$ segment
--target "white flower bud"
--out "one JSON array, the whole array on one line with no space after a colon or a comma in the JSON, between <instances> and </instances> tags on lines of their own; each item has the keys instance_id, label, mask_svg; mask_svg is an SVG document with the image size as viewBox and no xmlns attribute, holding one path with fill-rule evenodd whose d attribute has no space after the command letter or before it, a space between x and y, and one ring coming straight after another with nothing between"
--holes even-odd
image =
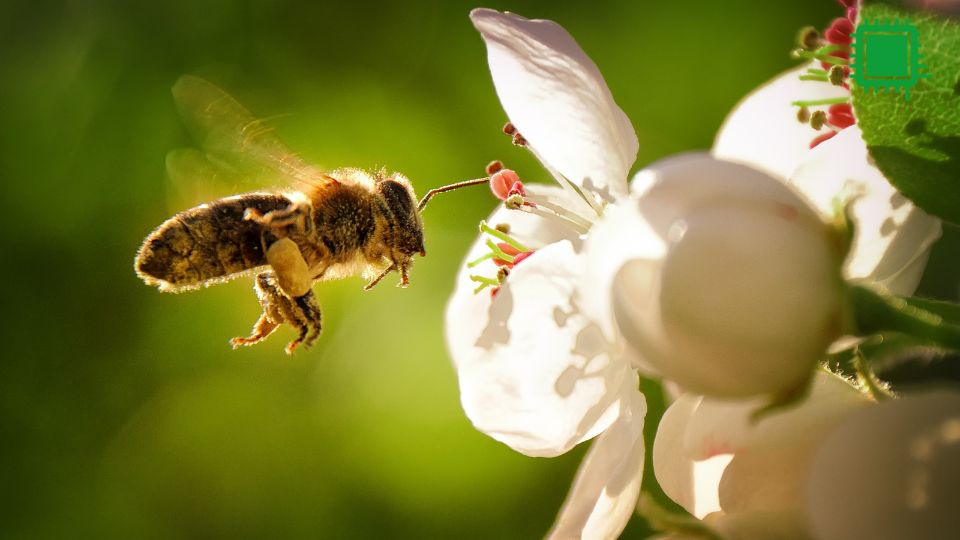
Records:
<instances>
[{"instance_id":1,"label":"white flower bud","mask_svg":"<svg viewBox=\"0 0 960 540\"><path fill-rule=\"evenodd\" d=\"M613 313L624 337L654 368L689 391L721 397L737 397L784 392L802 385L827 347L840 333L842 316L841 241L802 198L775 179L755 169L703 155L689 155L663 160L639 174L649 187L639 199L639 213L665 246L661 257L635 258L626 262L613 279ZM627 238L624 242L649 242L649 239Z\"/></svg>"},{"instance_id":2,"label":"white flower bud","mask_svg":"<svg viewBox=\"0 0 960 540\"><path fill-rule=\"evenodd\" d=\"M931 540L957 538L957 502L960 498L960 392L940 390L922 392L861 410L852 415L827 438L814 458L807 491L810 522L815 537L824 540L859 540L887 538L921 538Z\"/></svg>"}]
</instances>

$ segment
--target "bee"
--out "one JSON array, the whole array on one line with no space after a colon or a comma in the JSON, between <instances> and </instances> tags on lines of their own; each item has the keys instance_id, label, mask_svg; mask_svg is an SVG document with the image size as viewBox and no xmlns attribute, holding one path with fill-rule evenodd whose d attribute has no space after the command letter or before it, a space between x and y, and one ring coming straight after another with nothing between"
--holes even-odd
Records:
<instances>
[{"instance_id":1,"label":"bee","mask_svg":"<svg viewBox=\"0 0 960 540\"><path fill-rule=\"evenodd\" d=\"M212 160L251 167L273 178L287 179L294 189L245 193L205 203L172 216L146 237L135 258L135 273L145 282L163 292L179 292L201 288L246 275L254 275L254 288L262 311L249 336L230 339L233 348L260 343L286 322L298 332L284 350L291 355L298 346L310 347L320 335L322 316L312 288L314 282L337 279L360 274L370 280L364 288L368 291L390 273L398 271L402 288L409 284L408 274L416 255L426 256L421 215L426 203L437 193L488 182L488 178L478 178L433 189L418 203L411 181L401 174L346 168L326 172L301 160L243 106L220 88L196 76L182 76L173 87L174 99L187 124Z\"/></svg>"}]
</instances>

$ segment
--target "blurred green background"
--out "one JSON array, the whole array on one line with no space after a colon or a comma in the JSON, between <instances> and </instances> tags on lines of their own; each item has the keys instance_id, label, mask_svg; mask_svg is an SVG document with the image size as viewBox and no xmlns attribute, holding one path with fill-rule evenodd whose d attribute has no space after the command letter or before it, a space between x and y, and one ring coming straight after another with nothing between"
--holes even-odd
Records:
<instances>
[{"instance_id":1,"label":"blurred green background","mask_svg":"<svg viewBox=\"0 0 960 540\"><path fill-rule=\"evenodd\" d=\"M485 163L499 157L527 178L546 177L535 161L498 132L505 119L488 75L483 44L466 17L475 4L458 1L382 4L268 0L251 2L175 0L156 2L14 0L0 5L0 176L3 180L3 358L0 370L0 535L13 538L321 538L537 538L546 532L566 493L583 449L553 460L524 458L473 429L460 409L456 379L445 351L441 319L457 266L494 201L483 188L442 196L425 215L429 257L417 262L409 290L385 285L365 294L359 278L316 287L324 311L325 333L314 349L286 357L281 348L293 334L287 327L258 347L232 352L227 338L246 334L259 312L248 278L190 294L164 295L138 281L131 264L144 235L174 212L200 202L177 193L163 170L167 151L192 144L175 111L169 89L179 75L194 72L222 86L261 117L274 116L277 133L301 155L325 167L353 166L404 171L420 190L482 173ZM833 2L699 1L678 2L493 2L485 5L561 22L600 66L618 102L632 119L641 143L638 166L677 151L708 147L724 115L747 91L791 65L787 56L797 28L807 24L822 26L841 11ZM924 287L927 293L954 298L957 293L954 250L939 247ZM635 518L624 537L643 538L648 530ZM944 245L958 246L953 229Z\"/></svg>"}]
</instances>

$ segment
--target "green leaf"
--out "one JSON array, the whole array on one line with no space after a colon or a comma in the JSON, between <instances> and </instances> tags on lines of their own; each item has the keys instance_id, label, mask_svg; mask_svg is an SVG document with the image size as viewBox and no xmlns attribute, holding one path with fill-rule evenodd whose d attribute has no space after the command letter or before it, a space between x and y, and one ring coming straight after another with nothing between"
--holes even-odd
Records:
<instances>
[{"instance_id":1,"label":"green leaf","mask_svg":"<svg viewBox=\"0 0 960 540\"><path fill-rule=\"evenodd\" d=\"M928 76L910 89L909 99L897 92L876 92L855 83L852 90L855 113L871 155L882 172L903 194L929 213L954 223L960 223L960 22L930 13L903 9L892 0L877 0L866 4L861 10L860 21L907 19L916 27L919 35L921 61Z\"/></svg>"}]
</instances>

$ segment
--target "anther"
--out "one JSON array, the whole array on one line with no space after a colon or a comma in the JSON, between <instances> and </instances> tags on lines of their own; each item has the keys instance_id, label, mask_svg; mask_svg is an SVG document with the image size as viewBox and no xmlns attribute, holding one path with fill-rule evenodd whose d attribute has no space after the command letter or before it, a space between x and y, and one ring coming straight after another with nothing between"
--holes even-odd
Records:
<instances>
[{"instance_id":1,"label":"anther","mask_svg":"<svg viewBox=\"0 0 960 540\"><path fill-rule=\"evenodd\" d=\"M847 67L838 65L834 65L829 69L828 76L829 80L833 85L838 86L843 85L847 75Z\"/></svg>"},{"instance_id":2,"label":"anther","mask_svg":"<svg viewBox=\"0 0 960 540\"><path fill-rule=\"evenodd\" d=\"M485 170L487 175L490 176L498 172L504 168L504 166L502 162L498 160L494 160L487 165Z\"/></svg>"},{"instance_id":3,"label":"anther","mask_svg":"<svg viewBox=\"0 0 960 540\"><path fill-rule=\"evenodd\" d=\"M508 121L503 127L502 129L503 133L507 134L508 135L514 135L517 131L515 127L512 123Z\"/></svg>"},{"instance_id":4,"label":"anther","mask_svg":"<svg viewBox=\"0 0 960 540\"><path fill-rule=\"evenodd\" d=\"M513 133L512 143L517 146L524 147L527 145L527 141L519 132Z\"/></svg>"},{"instance_id":5,"label":"anther","mask_svg":"<svg viewBox=\"0 0 960 540\"><path fill-rule=\"evenodd\" d=\"M801 29L798 33L797 38L797 42L800 47L806 50L815 50L820 44L820 35L818 30L812 26L808 26Z\"/></svg>"},{"instance_id":6,"label":"anther","mask_svg":"<svg viewBox=\"0 0 960 540\"><path fill-rule=\"evenodd\" d=\"M506 208L514 210L520 208L524 205L524 201L523 196L517 193L514 193L505 199L504 203Z\"/></svg>"},{"instance_id":7,"label":"anther","mask_svg":"<svg viewBox=\"0 0 960 540\"><path fill-rule=\"evenodd\" d=\"M825 112L821 110L817 110L811 115L810 120L810 124L813 129L819 131L825 124L827 120L827 117Z\"/></svg>"},{"instance_id":8,"label":"anther","mask_svg":"<svg viewBox=\"0 0 960 540\"><path fill-rule=\"evenodd\" d=\"M810 110L806 107L800 107L797 112L797 120L801 123L805 123L809 122L810 118Z\"/></svg>"},{"instance_id":9,"label":"anther","mask_svg":"<svg viewBox=\"0 0 960 540\"><path fill-rule=\"evenodd\" d=\"M507 223L499 223L495 225L495 230L505 234L509 234L511 229L510 230L510 225Z\"/></svg>"}]
</instances>

